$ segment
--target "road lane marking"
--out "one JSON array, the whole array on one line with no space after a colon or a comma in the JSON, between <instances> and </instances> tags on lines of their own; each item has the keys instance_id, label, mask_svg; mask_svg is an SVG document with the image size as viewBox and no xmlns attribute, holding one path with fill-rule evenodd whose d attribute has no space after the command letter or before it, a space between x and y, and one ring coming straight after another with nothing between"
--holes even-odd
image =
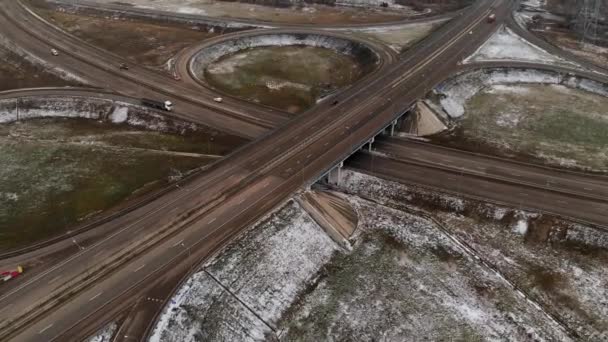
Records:
<instances>
[{"instance_id":1,"label":"road lane marking","mask_svg":"<svg viewBox=\"0 0 608 342\"><path fill-rule=\"evenodd\" d=\"M7 305L6 305L1 308L0 309L0 313L6 310L10 307L12 307L13 304L9 304Z\"/></svg>"},{"instance_id":2,"label":"road lane marking","mask_svg":"<svg viewBox=\"0 0 608 342\"><path fill-rule=\"evenodd\" d=\"M61 275L59 275L49 281L48 284L50 284L61 278Z\"/></svg>"},{"instance_id":3,"label":"road lane marking","mask_svg":"<svg viewBox=\"0 0 608 342\"><path fill-rule=\"evenodd\" d=\"M50 324L41 330L40 330L38 334L41 334L53 326L53 323Z\"/></svg>"},{"instance_id":4,"label":"road lane marking","mask_svg":"<svg viewBox=\"0 0 608 342\"><path fill-rule=\"evenodd\" d=\"M97 294L96 295L89 299L89 301L92 301L101 295L103 292L101 292Z\"/></svg>"},{"instance_id":5,"label":"road lane marking","mask_svg":"<svg viewBox=\"0 0 608 342\"><path fill-rule=\"evenodd\" d=\"M312 155L313 154L308 154L306 157L306 159L310 158Z\"/></svg>"},{"instance_id":6,"label":"road lane marking","mask_svg":"<svg viewBox=\"0 0 608 342\"><path fill-rule=\"evenodd\" d=\"M4 298L4 297L3 296L3 298Z\"/></svg>"},{"instance_id":7,"label":"road lane marking","mask_svg":"<svg viewBox=\"0 0 608 342\"><path fill-rule=\"evenodd\" d=\"M523 196L530 196L526 193L524 193L520 192L519 194Z\"/></svg>"},{"instance_id":8,"label":"road lane marking","mask_svg":"<svg viewBox=\"0 0 608 342\"><path fill-rule=\"evenodd\" d=\"M183 239L179 241L172 246L175 247L181 244L184 240L185 239Z\"/></svg>"},{"instance_id":9,"label":"road lane marking","mask_svg":"<svg viewBox=\"0 0 608 342\"><path fill-rule=\"evenodd\" d=\"M458 33L450 40L440 49L433 52L429 57L424 60L424 63L420 62L402 76L391 83L391 88L393 89L412 76L440 56L454 45L466 35L469 31L480 23L485 17L487 13L491 13L489 9L482 13L484 14L480 18L469 25L462 31ZM446 35L450 32L448 31Z\"/></svg>"},{"instance_id":10,"label":"road lane marking","mask_svg":"<svg viewBox=\"0 0 608 342\"><path fill-rule=\"evenodd\" d=\"M209 220L208 224L210 224L216 221L216 218L213 218Z\"/></svg>"},{"instance_id":11,"label":"road lane marking","mask_svg":"<svg viewBox=\"0 0 608 342\"><path fill-rule=\"evenodd\" d=\"M143 264L137 268L133 271L133 273L137 272L142 269L145 265L146 264Z\"/></svg>"},{"instance_id":12,"label":"road lane marking","mask_svg":"<svg viewBox=\"0 0 608 342\"><path fill-rule=\"evenodd\" d=\"M590 188L585 187L584 190L589 191L594 191L592 190L594 189Z\"/></svg>"},{"instance_id":13,"label":"road lane marking","mask_svg":"<svg viewBox=\"0 0 608 342\"><path fill-rule=\"evenodd\" d=\"M557 200L558 203L563 204L568 204L568 202L564 200Z\"/></svg>"},{"instance_id":14,"label":"road lane marking","mask_svg":"<svg viewBox=\"0 0 608 342\"><path fill-rule=\"evenodd\" d=\"M93 259L95 259L101 255L104 251L103 248L102 250L96 253L93 257Z\"/></svg>"}]
</instances>

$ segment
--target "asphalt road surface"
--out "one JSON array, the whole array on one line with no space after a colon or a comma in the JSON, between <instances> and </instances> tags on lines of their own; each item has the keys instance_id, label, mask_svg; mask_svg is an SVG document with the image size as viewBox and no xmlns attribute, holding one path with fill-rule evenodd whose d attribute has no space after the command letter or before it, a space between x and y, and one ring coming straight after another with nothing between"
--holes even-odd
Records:
<instances>
[{"instance_id":1,"label":"asphalt road surface","mask_svg":"<svg viewBox=\"0 0 608 342\"><path fill-rule=\"evenodd\" d=\"M78 340L88 335L115 314L141 305L141 317L160 308L162 303L148 300L150 292L166 296L168 289L173 289L195 264L216 252L220 247L270 210L285 202L297 189L312 182L380 131L435 85L457 69L457 63L477 48L510 15L511 0L479 1L448 25L444 26L404 56L402 60L381 70L361 84L354 86L337 96L339 105L324 104L295 118L212 166L207 172L179 189L108 224L114 226L114 233L44 271L26 276L20 284L0 296L0 340L9 339L20 341L65 341ZM9 17L28 16L5 0L0 3L3 21ZM23 35L24 27L8 20L6 25L14 38ZM138 323L139 330L130 331L138 340L146 334L149 325ZM498 20L492 24L486 23L485 17L495 11ZM27 29L28 41L38 28L36 24ZM61 36L51 33L49 41L61 40ZM87 66L92 73L98 72L97 67ZM213 119L222 120L223 116L217 115ZM126 86L135 86L122 79ZM32 39L35 50L37 37Z\"/></svg>"},{"instance_id":2,"label":"asphalt road surface","mask_svg":"<svg viewBox=\"0 0 608 342\"><path fill-rule=\"evenodd\" d=\"M608 179L604 177L595 177L526 164L510 162L503 159L484 156L454 150L447 154L442 147L391 138L380 141L376 146L376 153L361 153L350 159L346 166L373 175L407 184L414 184L445 192L468 196L477 200L488 201L528 210L540 211L584 223L608 227Z\"/></svg>"}]
</instances>

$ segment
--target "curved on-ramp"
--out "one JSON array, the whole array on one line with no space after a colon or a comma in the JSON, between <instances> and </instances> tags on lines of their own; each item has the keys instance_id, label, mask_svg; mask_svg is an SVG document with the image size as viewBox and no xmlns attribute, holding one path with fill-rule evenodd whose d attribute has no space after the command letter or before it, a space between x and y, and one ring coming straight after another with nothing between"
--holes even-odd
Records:
<instances>
[{"instance_id":1,"label":"curved on-ramp","mask_svg":"<svg viewBox=\"0 0 608 342\"><path fill-rule=\"evenodd\" d=\"M314 35L324 37L334 38L359 44L368 49L376 55L376 64L370 72L354 83L363 83L369 78L373 77L373 74L397 61L398 57L396 53L387 46L368 39L340 33L327 31L321 31L317 29L291 28L282 28L278 29L259 29L233 33L223 35L206 40L198 44L194 44L179 52L174 63L175 73L188 83L198 86L208 88L212 91L220 93L227 97L235 97L213 88L194 75L192 68L192 62L200 52L206 49L220 44L224 44L244 38L249 38L259 36L286 35ZM349 88L350 86L341 89L333 95L338 94Z\"/></svg>"}]
</instances>

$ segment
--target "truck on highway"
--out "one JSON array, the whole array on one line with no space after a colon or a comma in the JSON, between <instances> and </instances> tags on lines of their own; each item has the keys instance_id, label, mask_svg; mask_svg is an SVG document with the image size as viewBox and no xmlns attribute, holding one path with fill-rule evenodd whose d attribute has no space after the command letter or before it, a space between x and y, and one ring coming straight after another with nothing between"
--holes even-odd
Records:
<instances>
[{"instance_id":1,"label":"truck on highway","mask_svg":"<svg viewBox=\"0 0 608 342\"><path fill-rule=\"evenodd\" d=\"M168 111L172 111L173 107L173 105L171 101L165 101L163 102L155 100L143 98L142 97L141 101L144 106L150 107L156 109Z\"/></svg>"},{"instance_id":2,"label":"truck on highway","mask_svg":"<svg viewBox=\"0 0 608 342\"><path fill-rule=\"evenodd\" d=\"M496 20L496 15L493 13L491 14L487 17L487 22L490 23L494 23Z\"/></svg>"},{"instance_id":3,"label":"truck on highway","mask_svg":"<svg viewBox=\"0 0 608 342\"><path fill-rule=\"evenodd\" d=\"M18 267L14 270L6 271L1 271L0 273L0 277L4 283L5 282L15 278L19 276L23 273L23 267L21 266L16 266Z\"/></svg>"}]
</instances>

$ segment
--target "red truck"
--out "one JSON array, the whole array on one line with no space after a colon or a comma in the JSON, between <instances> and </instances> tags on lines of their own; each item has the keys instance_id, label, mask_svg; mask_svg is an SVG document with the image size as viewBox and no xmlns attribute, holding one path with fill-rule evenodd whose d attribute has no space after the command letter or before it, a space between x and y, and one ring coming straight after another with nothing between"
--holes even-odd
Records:
<instances>
[{"instance_id":1,"label":"red truck","mask_svg":"<svg viewBox=\"0 0 608 342\"><path fill-rule=\"evenodd\" d=\"M16 266L18 267L14 270L6 271L1 271L0 274L0 279L4 282L8 281L17 277L23 273L23 267L21 266Z\"/></svg>"}]
</instances>

